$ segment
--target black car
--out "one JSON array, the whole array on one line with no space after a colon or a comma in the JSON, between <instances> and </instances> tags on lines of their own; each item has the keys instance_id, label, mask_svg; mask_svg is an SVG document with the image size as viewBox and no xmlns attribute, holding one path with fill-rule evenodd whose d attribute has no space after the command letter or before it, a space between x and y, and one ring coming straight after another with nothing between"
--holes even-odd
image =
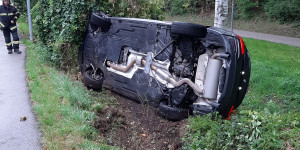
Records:
<instances>
[{"instance_id":1,"label":"black car","mask_svg":"<svg viewBox=\"0 0 300 150\"><path fill-rule=\"evenodd\" d=\"M182 22L170 22L142 19L114 17L110 17L101 12L93 12L88 25L83 44L79 51L79 57L83 77L83 81L88 87L99 90L104 87L136 101L147 101L149 104L159 108L159 115L170 120L180 120L186 118L189 114L194 115L202 115L218 111L225 119L229 116L231 112L240 105L247 91L250 75L250 58L243 40L236 34L223 29Z\"/></svg>"}]
</instances>

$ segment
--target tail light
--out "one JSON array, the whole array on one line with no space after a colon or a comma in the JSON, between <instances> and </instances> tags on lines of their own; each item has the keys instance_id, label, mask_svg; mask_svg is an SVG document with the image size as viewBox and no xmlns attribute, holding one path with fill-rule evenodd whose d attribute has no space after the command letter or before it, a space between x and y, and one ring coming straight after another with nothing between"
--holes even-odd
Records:
<instances>
[{"instance_id":1,"label":"tail light","mask_svg":"<svg viewBox=\"0 0 300 150\"><path fill-rule=\"evenodd\" d=\"M244 48L245 50L245 46L244 42L240 36L238 35L240 41L241 49L241 54L244 55L244 50L245 52Z\"/></svg>"}]
</instances>

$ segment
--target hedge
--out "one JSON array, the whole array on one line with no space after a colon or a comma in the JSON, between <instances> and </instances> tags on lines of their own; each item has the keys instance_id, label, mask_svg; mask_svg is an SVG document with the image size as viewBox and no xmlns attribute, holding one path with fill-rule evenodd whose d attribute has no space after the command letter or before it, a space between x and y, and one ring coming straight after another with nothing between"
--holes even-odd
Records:
<instances>
[{"instance_id":1,"label":"hedge","mask_svg":"<svg viewBox=\"0 0 300 150\"><path fill-rule=\"evenodd\" d=\"M147 18L156 19L163 19L163 13L162 8L164 5L162 0L38 0L32 10L34 29L35 34L39 42L44 45L51 53L51 59L59 65L59 68L67 69L74 68L77 64L77 51L79 46L82 42L86 27L92 11L99 10L114 16Z\"/></svg>"}]
</instances>

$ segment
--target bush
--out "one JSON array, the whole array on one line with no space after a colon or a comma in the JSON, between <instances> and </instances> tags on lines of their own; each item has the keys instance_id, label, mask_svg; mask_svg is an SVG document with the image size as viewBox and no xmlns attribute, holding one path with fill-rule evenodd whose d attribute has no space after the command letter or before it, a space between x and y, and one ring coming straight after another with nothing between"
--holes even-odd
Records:
<instances>
[{"instance_id":1,"label":"bush","mask_svg":"<svg viewBox=\"0 0 300 150\"><path fill-rule=\"evenodd\" d=\"M188 1L176 0L172 0L170 4L171 4L171 14L173 15L184 14L188 12L188 8L189 4Z\"/></svg>"},{"instance_id":2,"label":"bush","mask_svg":"<svg viewBox=\"0 0 300 150\"><path fill-rule=\"evenodd\" d=\"M253 18L252 17L256 15L255 11L255 8L258 8L259 4L258 1L248 0L238 0L237 3L238 13L238 17L245 19Z\"/></svg>"},{"instance_id":3,"label":"bush","mask_svg":"<svg viewBox=\"0 0 300 150\"><path fill-rule=\"evenodd\" d=\"M153 0L149 1L145 0L102 0L104 1L96 0L70 0L66 1L60 0L39 0L32 10L32 12L34 23L34 32L40 42L45 45L52 54L51 59L58 64L60 68L67 69L74 68L77 64L77 50L82 41L90 15L93 10L99 10L115 16L147 18L156 19L163 19L162 13L163 1L161 0Z\"/></svg>"},{"instance_id":4,"label":"bush","mask_svg":"<svg viewBox=\"0 0 300 150\"><path fill-rule=\"evenodd\" d=\"M21 13L26 13L27 11L27 1L25 0L11 0L11 2L12 2L15 7L16 5L16 7L19 11ZM30 0L31 6L32 7L36 4L38 0Z\"/></svg>"},{"instance_id":5,"label":"bush","mask_svg":"<svg viewBox=\"0 0 300 150\"><path fill-rule=\"evenodd\" d=\"M236 13L238 13L237 17L239 17L243 19L249 19L255 16L260 15L264 13L266 13L269 19L281 22L282 23L292 23L299 24L300 22L300 1L298 0L239 0L237 1L236 1L238 12Z\"/></svg>"},{"instance_id":6,"label":"bush","mask_svg":"<svg viewBox=\"0 0 300 150\"><path fill-rule=\"evenodd\" d=\"M205 12L210 12L215 9L214 8L215 1L213 0L171 0L165 0L165 7L167 10L171 10L171 15L181 15L187 13L199 13L203 14Z\"/></svg>"},{"instance_id":7,"label":"bush","mask_svg":"<svg viewBox=\"0 0 300 150\"><path fill-rule=\"evenodd\" d=\"M283 23L300 22L300 1L298 0L268 0L268 1L264 7L264 9L269 17L270 19L279 21L279 22Z\"/></svg>"}]
</instances>

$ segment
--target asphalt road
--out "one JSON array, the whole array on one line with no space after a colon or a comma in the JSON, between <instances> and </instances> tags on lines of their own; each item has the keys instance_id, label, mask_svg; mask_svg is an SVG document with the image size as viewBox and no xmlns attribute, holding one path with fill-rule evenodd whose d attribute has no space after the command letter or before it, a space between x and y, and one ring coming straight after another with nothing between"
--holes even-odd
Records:
<instances>
[{"instance_id":1,"label":"asphalt road","mask_svg":"<svg viewBox=\"0 0 300 150\"><path fill-rule=\"evenodd\" d=\"M42 149L40 138L41 140L41 135L37 121L32 109L32 104L29 97L28 89L26 80L25 65L25 46L21 44L19 49L24 53L20 54L14 54L8 55L4 40L3 34L0 30L0 150L37 150ZM24 116L28 119L25 121L20 121L20 116Z\"/></svg>"},{"instance_id":2,"label":"asphalt road","mask_svg":"<svg viewBox=\"0 0 300 150\"><path fill-rule=\"evenodd\" d=\"M235 33L243 37L251 38L256 39L268 41L278 43L285 44L293 46L300 47L300 38L288 37L276 35L262 33L252 32L240 30L234 30Z\"/></svg>"}]
</instances>

